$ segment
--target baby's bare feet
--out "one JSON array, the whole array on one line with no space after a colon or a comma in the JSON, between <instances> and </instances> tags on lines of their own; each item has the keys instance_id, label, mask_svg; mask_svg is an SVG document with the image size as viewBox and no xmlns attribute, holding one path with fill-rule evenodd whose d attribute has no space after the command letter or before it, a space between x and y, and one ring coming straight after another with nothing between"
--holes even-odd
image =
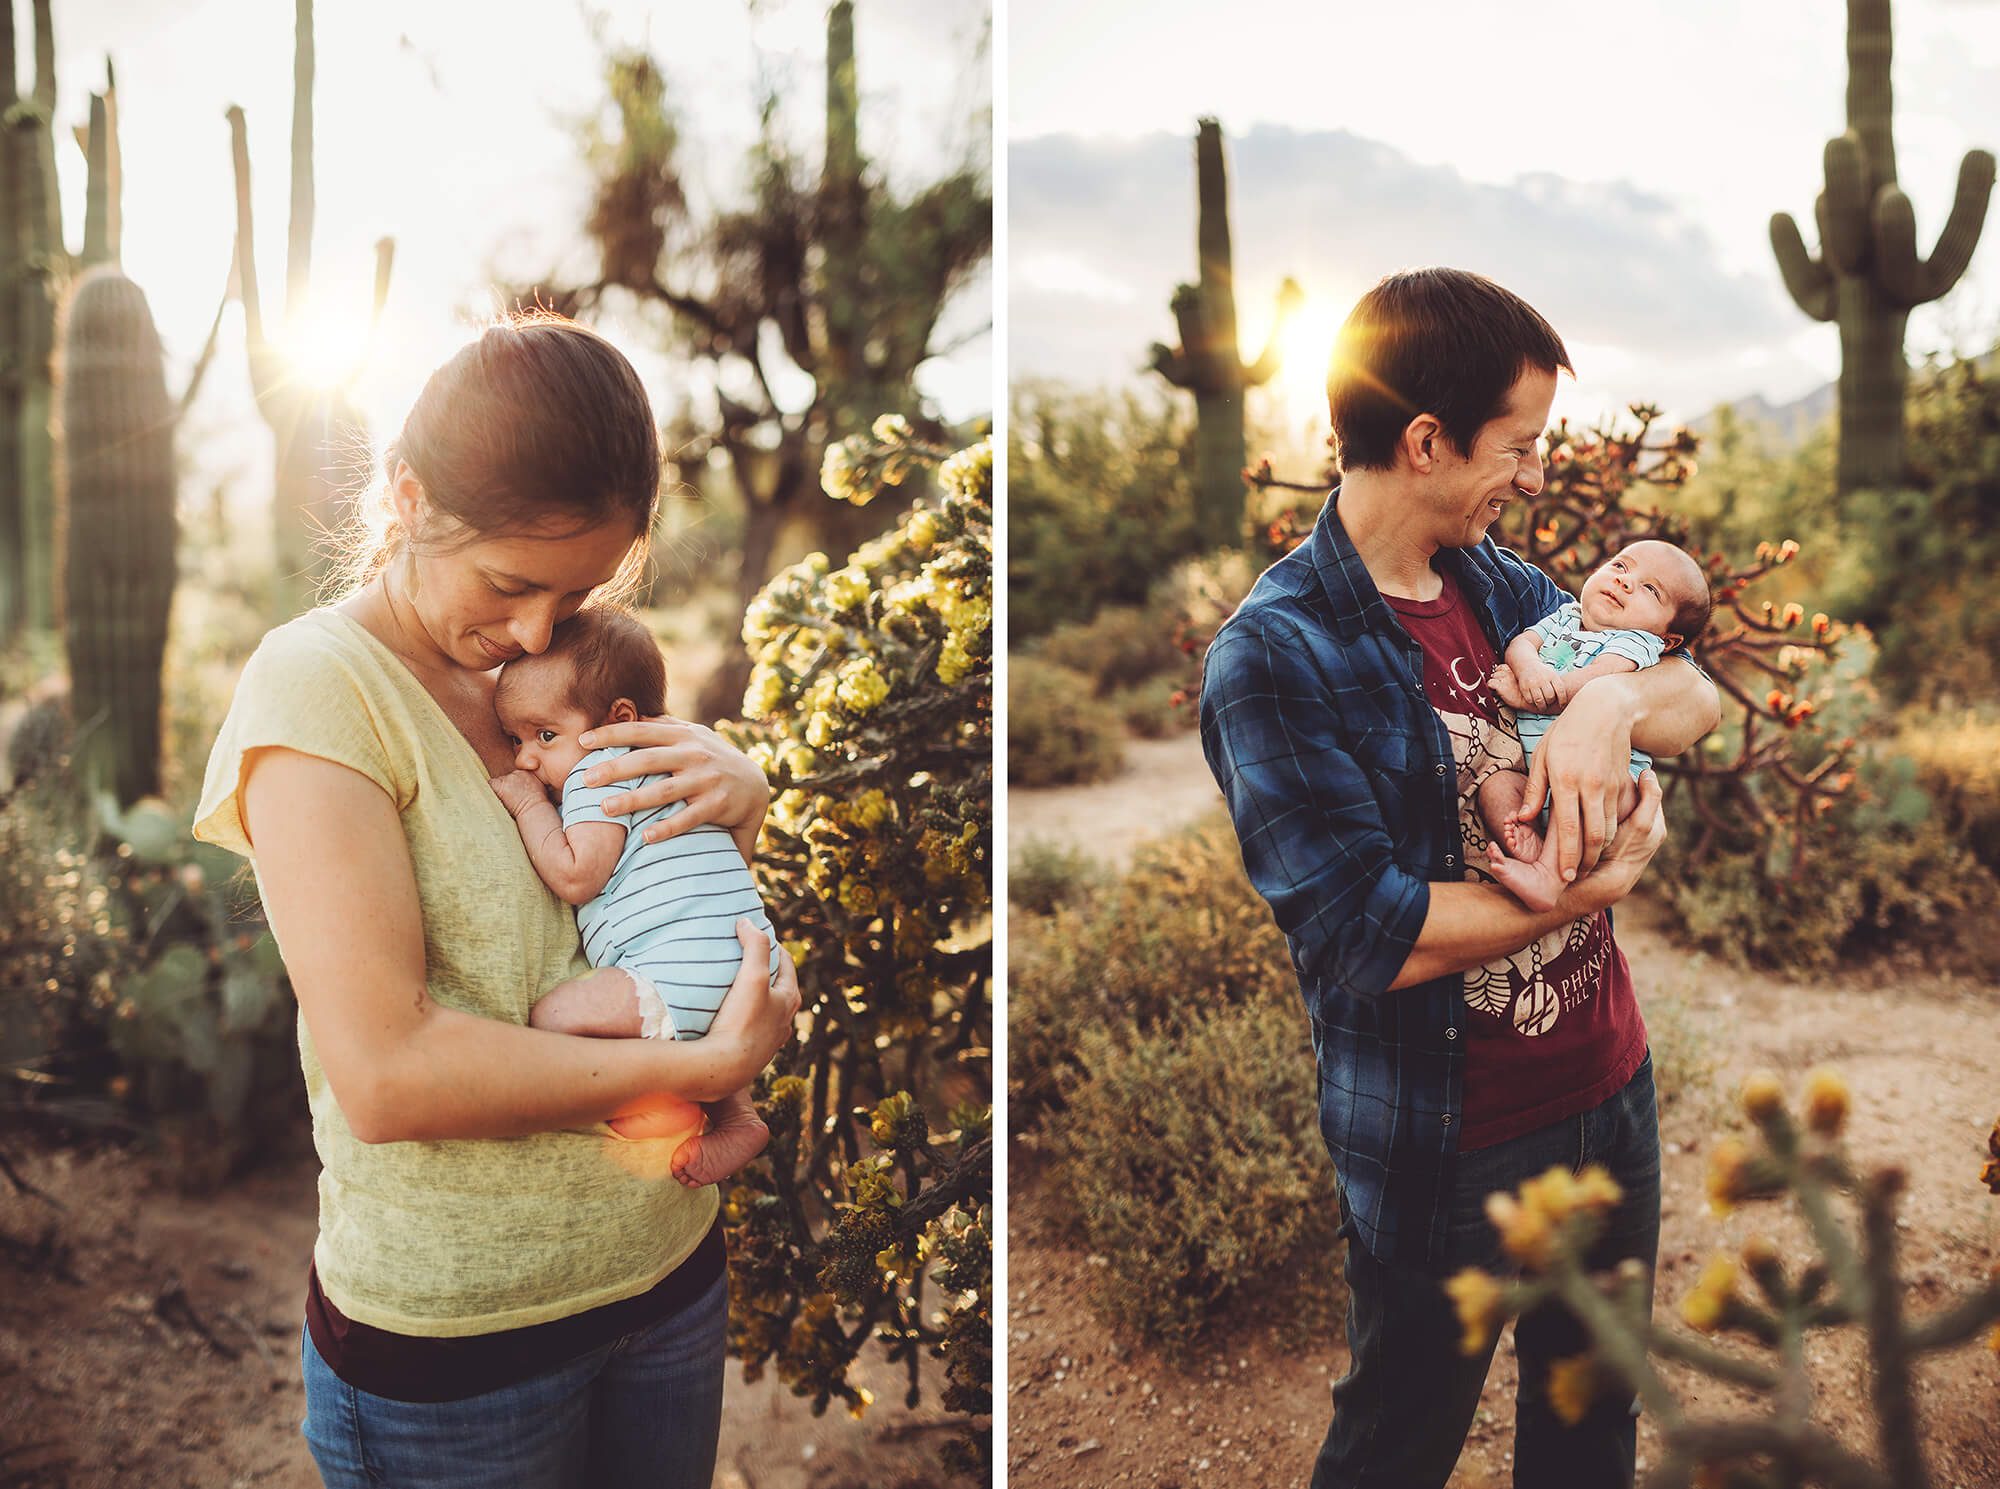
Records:
<instances>
[{"instance_id":1,"label":"baby's bare feet","mask_svg":"<svg viewBox=\"0 0 2000 1489\"><path fill-rule=\"evenodd\" d=\"M1525 860L1508 856L1497 843L1489 843L1487 871L1527 908L1543 912L1554 908L1565 886L1552 861L1544 865L1538 858Z\"/></svg>"},{"instance_id":2,"label":"baby's bare feet","mask_svg":"<svg viewBox=\"0 0 2000 1489\"><path fill-rule=\"evenodd\" d=\"M671 1160L672 1173L684 1186L694 1188L716 1183L742 1168L766 1146L769 1135L767 1126L746 1100L741 1107L722 1113L711 1112L711 1129L683 1141Z\"/></svg>"}]
</instances>

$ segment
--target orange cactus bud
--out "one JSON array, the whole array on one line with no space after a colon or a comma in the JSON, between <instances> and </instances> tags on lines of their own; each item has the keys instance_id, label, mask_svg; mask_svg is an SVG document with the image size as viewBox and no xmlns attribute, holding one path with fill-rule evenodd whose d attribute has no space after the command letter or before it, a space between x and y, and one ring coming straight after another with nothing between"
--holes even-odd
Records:
<instances>
[{"instance_id":1,"label":"orange cactus bud","mask_svg":"<svg viewBox=\"0 0 2000 1489\"><path fill-rule=\"evenodd\" d=\"M1807 1078L1805 1118L1808 1126L1823 1137L1832 1137L1838 1134L1846 1119L1850 1104L1850 1092L1844 1080L1835 1070L1821 1066L1810 1072Z\"/></svg>"},{"instance_id":2,"label":"orange cactus bud","mask_svg":"<svg viewBox=\"0 0 2000 1489\"><path fill-rule=\"evenodd\" d=\"M1718 1215L1727 1214L1747 1193L1747 1172L1750 1156L1747 1148L1741 1139L1732 1136L1721 1139L1711 1150L1706 1185L1711 1210Z\"/></svg>"},{"instance_id":3,"label":"orange cactus bud","mask_svg":"<svg viewBox=\"0 0 2000 1489\"><path fill-rule=\"evenodd\" d=\"M1496 1334L1503 1315L1503 1293L1497 1280L1481 1269L1467 1267L1445 1282L1445 1290L1452 1299L1463 1329L1460 1345L1461 1351L1468 1356L1477 1354L1488 1347Z\"/></svg>"},{"instance_id":4,"label":"orange cactus bud","mask_svg":"<svg viewBox=\"0 0 2000 1489\"><path fill-rule=\"evenodd\" d=\"M1813 633L1817 636L1824 636L1830 630L1831 624L1829 617L1823 612L1816 612L1813 617L1812 624Z\"/></svg>"},{"instance_id":5,"label":"orange cactus bud","mask_svg":"<svg viewBox=\"0 0 2000 1489\"><path fill-rule=\"evenodd\" d=\"M1694 1290L1683 1299L1680 1310L1683 1318L1690 1326L1704 1333L1712 1332L1722 1325L1734 1296L1737 1279L1736 1262L1725 1256L1715 1256L1706 1266Z\"/></svg>"},{"instance_id":6,"label":"orange cactus bud","mask_svg":"<svg viewBox=\"0 0 2000 1489\"><path fill-rule=\"evenodd\" d=\"M1800 550L1800 546L1795 540L1787 539L1778 547L1777 556L1779 562L1789 562Z\"/></svg>"},{"instance_id":7,"label":"orange cactus bud","mask_svg":"<svg viewBox=\"0 0 2000 1489\"><path fill-rule=\"evenodd\" d=\"M1782 623L1788 627L1795 625L1804 617L1803 606L1796 602L1790 602L1785 605L1782 615Z\"/></svg>"},{"instance_id":8,"label":"orange cactus bud","mask_svg":"<svg viewBox=\"0 0 2000 1489\"><path fill-rule=\"evenodd\" d=\"M1756 1121L1767 1121L1782 1111L1784 1096L1781 1082L1774 1072L1759 1069L1746 1078L1741 1091L1741 1104L1746 1114Z\"/></svg>"},{"instance_id":9,"label":"orange cactus bud","mask_svg":"<svg viewBox=\"0 0 2000 1489\"><path fill-rule=\"evenodd\" d=\"M1778 1259L1778 1252L1774 1242L1768 1237L1760 1234L1751 1236L1744 1241L1740 1251L1740 1258L1745 1269L1754 1271L1776 1263Z\"/></svg>"}]
</instances>

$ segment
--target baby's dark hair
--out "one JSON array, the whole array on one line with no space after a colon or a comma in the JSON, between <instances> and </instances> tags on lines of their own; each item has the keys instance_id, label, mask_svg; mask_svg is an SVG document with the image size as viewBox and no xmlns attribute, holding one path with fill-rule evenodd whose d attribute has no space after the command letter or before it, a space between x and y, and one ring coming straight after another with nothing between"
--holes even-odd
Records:
<instances>
[{"instance_id":1,"label":"baby's dark hair","mask_svg":"<svg viewBox=\"0 0 2000 1489\"><path fill-rule=\"evenodd\" d=\"M570 660L569 700L571 705L601 723L617 698L630 698L642 718L664 714L666 677L663 655L652 633L634 613L618 606L601 604L584 608L556 628L544 657Z\"/></svg>"},{"instance_id":2,"label":"baby's dark hair","mask_svg":"<svg viewBox=\"0 0 2000 1489\"><path fill-rule=\"evenodd\" d=\"M1672 621L1672 629L1682 637L1682 645L1691 647L1710 625L1713 609L1713 595L1705 574L1702 574L1698 591L1683 598L1676 608Z\"/></svg>"}]
</instances>

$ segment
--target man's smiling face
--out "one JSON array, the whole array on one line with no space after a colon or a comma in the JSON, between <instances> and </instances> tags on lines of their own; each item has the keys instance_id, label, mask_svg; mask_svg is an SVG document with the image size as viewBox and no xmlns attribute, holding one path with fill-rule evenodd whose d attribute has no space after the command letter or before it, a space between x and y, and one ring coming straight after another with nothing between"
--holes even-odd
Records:
<instances>
[{"instance_id":1,"label":"man's smiling face","mask_svg":"<svg viewBox=\"0 0 2000 1489\"><path fill-rule=\"evenodd\" d=\"M1473 547L1482 541L1508 501L1539 493L1544 483L1540 441L1552 407L1557 374L1529 366L1517 378L1497 412L1477 432L1463 456L1441 432L1432 438L1433 465L1428 477L1432 498L1426 507L1436 520L1435 540L1440 547Z\"/></svg>"}]
</instances>

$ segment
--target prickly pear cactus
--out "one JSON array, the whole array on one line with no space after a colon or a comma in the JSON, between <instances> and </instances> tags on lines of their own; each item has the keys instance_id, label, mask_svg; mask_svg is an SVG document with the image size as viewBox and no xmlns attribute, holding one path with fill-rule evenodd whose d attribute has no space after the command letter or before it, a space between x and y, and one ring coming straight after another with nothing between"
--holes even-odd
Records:
<instances>
[{"instance_id":1,"label":"prickly pear cactus","mask_svg":"<svg viewBox=\"0 0 2000 1489\"><path fill-rule=\"evenodd\" d=\"M1892 131L1890 0L1848 0L1848 128L1825 146L1825 187L1815 205L1821 251L1810 255L1791 215L1779 212L1770 219L1770 238L1784 282L1798 305L1815 320L1837 322L1841 344L1837 481L1841 492L1898 486L1904 474L1904 403L1908 374L1903 337L1911 308L1943 297L1962 276L1977 245L1995 178L1995 157L1985 150L1972 150L1963 159L1950 215L1930 257L1918 257L1912 204L1898 185Z\"/></svg>"},{"instance_id":2,"label":"prickly pear cactus","mask_svg":"<svg viewBox=\"0 0 2000 1489\"><path fill-rule=\"evenodd\" d=\"M61 354L62 492L65 505L65 630L77 730L76 765L82 780L114 793L121 805L159 791L161 671L176 570L175 478L172 446L173 412L167 396L159 338L143 292L112 265L92 269L79 281L65 313Z\"/></svg>"}]
</instances>

